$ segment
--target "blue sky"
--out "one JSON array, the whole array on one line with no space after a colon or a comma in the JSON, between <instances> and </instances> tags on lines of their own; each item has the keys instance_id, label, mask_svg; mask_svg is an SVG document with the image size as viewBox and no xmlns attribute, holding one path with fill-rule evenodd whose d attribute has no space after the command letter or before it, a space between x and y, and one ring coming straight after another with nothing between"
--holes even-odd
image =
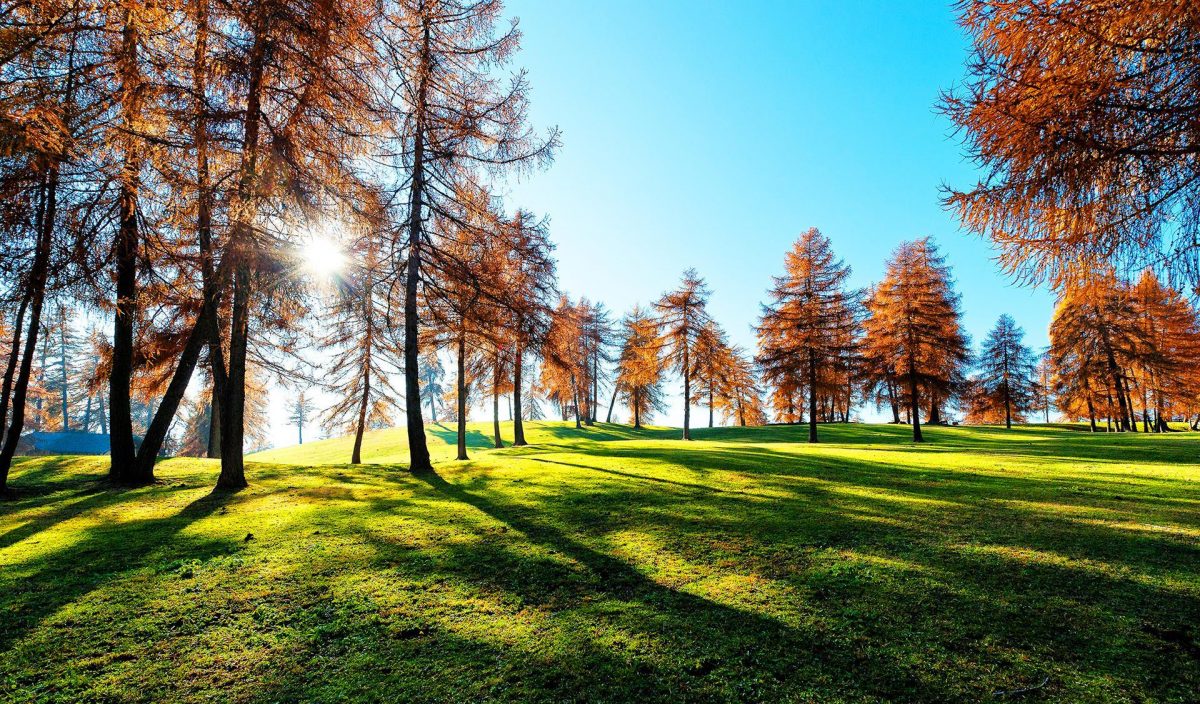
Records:
<instances>
[{"instance_id":1,"label":"blue sky","mask_svg":"<svg viewBox=\"0 0 1200 704\"><path fill-rule=\"evenodd\" d=\"M783 255L800 231L820 227L853 270L857 286L879 279L886 257L899 241L926 235L934 237L954 270L969 333L978 342L1001 313L1010 313L1026 330L1029 344L1043 346L1053 302L1050 293L1017 287L998 271L986 242L961 230L938 201L941 184L969 185L975 174L948 122L933 110L939 94L961 79L968 48L949 4L933 2L883 4L874 2L639 2L571 3L548 0L509 0L508 13L519 16L524 37L517 63L529 70L535 124L560 126L565 142L553 167L511 188L509 203L549 214L565 290L603 301L616 312L653 300L689 266L697 268L713 288L711 312L737 342L752 347L755 320L771 275L780 273Z\"/></svg>"},{"instance_id":2,"label":"blue sky","mask_svg":"<svg viewBox=\"0 0 1200 704\"><path fill-rule=\"evenodd\" d=\"M532 89L532 120L540 127L559 126L564 144L552 167L508 188L507 205L550 215L562 286L573 296L603 301L618 315L637 303L650 304L691 265L706 277L713 291L710 310L735 341L753 350L752 328L772 275L781 273L783 255L800 232L814 225L822 230L853 269L855 286L879 280L888 254L901 240L930 235L946 255L962 294L966 328L977 343L1002 313L1010 313L1026 330L1029 345L1043 347L1053 303L1050 293L1014 286L997 270L986 242L963 231L938 202L941 184L970 185L974 172L948 122L933 110L940 92L960 81L968 50L948 2L708 2L701 0L566 2L559 0L508 0L507 15L520 17L524 46L512 65L527 69ZM296 438L279 413L272 416L272 443L291 444ZM661 423L682 423L678 391L672 386L673 406Z\"/></svg>"}]
</instances>

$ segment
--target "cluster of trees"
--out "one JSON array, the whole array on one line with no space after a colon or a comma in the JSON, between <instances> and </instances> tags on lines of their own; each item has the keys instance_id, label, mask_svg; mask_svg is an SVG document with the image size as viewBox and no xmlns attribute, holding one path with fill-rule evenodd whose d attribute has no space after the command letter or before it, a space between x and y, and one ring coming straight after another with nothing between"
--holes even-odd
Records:
<instances>
[{"instance_id":1,"label":"cluster of trees","mask_svg":"<svg viewBox=\"0 0 1200 704\"><path fill-rule=\"evenodd\" d=\"M499 0L276 0L183 2L17 0L3 9L0 62L0 319L4 319L4 434L0 460L1 490L39 383L33 375L53 304L72 301L109 325L87 386L103 397L111 442L111 480L123 484L147 483L194 375L206 383L202 408L188 415L188 427L208 430L207 452L221 458L220 488L245 486L243 455L256 387L268 375L294 372L306 321L315 309L297 253L316 231L333 230L346 239L351 256L328 345L347 353L334 376L351 403L333 413L358 425L382 418L393 401L381 365L398 362L405 376L403 394L415 472L430 469L421 419L420 352L457 328L460 338L482 339L479 320L464 318L463 302L477 295L488 315L507 316L506 340L483 340L496 348L519 350L547 316L526 310L506 292L538 297L538 286L511 286L514 276L552 277L538 221L525 213L505 216L488 183L547 163L558 143L557 132L535 133L527 123L528 87L523 73L500 77L520 42L516 23L502 24ZM154 399L150 420L138 428L135 400Z\"/></svg>"}]
</instances>

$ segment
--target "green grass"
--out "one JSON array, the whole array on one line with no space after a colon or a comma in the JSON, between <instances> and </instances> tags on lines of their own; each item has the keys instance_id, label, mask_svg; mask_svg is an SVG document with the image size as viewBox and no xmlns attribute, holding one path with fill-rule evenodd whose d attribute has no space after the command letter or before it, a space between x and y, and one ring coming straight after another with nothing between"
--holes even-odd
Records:
<instances>
[{"instance_id":1,"label":"green grass","mask_svg":"<svg viewBox=\"0 0 1200 704\"><path fill-rule=\"evenodd\" d=\"M504 701L926 701L1195 702L1200 694L1200 561L1200 434L1094 436L1069 428L928 428L929 444L913 447L903 426L822 427L825 444L806 446L803 428L707 429L686 445L665 428L637 432L609 424L580 432L564 424L534 424L528 448L487 450L490 424L471 425L473 462L453 463L450 428L431 428L438 475L424 480L403 472L403 430L377 431L366 439L367 466L346 466L350 444L344 438L262 453L247 467L252 488L232 495L209 494L218 469L214 461L178 459L160 463L157 486L119 491L102 484L103 459L61 457L20 459L11 479L21 498L0 506L0 700L49 702Z\"/></svg>"}]
</instances>

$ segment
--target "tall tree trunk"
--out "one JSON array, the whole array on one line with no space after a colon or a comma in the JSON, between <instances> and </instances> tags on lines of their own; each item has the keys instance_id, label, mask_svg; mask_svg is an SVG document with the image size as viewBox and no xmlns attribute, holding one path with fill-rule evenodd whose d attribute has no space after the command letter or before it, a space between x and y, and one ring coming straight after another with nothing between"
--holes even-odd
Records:
<instances>
[{"instance_id":1,"label":"tall tree trunk","mask_svg":"<svg viewBox=\"0 0 1200 704\"><path fill-rule=\"evenodd\" d=\"M1011 403L1009 385L1006 379L1003 384L1003 393L1005 413L1005 419L1006 429L1011 430L1012 424Z\"/></svg>"},{"instance_id":2,"label":"tall tree trunk","mask_svg":"<svg viewBox=\"0 0 1200 704\"><path fill-rule=\"evenodd\" d=\"M221 457L221 419L220 404L221 394L217 393L214 385L211 395L210 408L209 436L207 446L207 457L216 459Z\"/></svg>"},{"instance_id":3,"label":"tall tree trunk","mask_svg":"<svg viewBox=\"0 0 1200 704\"><path fill-rule=\"evenodd\" d=\"M635 387L633 391L633 418L634 422L633 425L634 429L641 429L642 427L640 419L640 387Z\"/></svg>"},{"instance_id":4,"label":"tall tree trunk","mask_svg":"<svg viewBox=\"0 0 1200 704\"><path fill-rule=\"evenodd\" d=\"M817 409L817 385L816 362L815 352L811 347L807 350L809 398L809 428L808 443L818 443L818 434L816 417Z\"/></svg>"},{"instance_id":5,"label":"tall tree trunk","mask_svg":"<svg viewBox=\"0 0 1200 704\"><path fill-rule=\"evenodd\" d=\"M615 401L618 391L618 387L615 379L614 378L613 391L610 400L610 402L606 416L606 423L612 423L612 413L615 405Z\"/></svg>"},{"instance_id":6,"label":"tall tree trunk","mask_svg":"<svg viewBox=\"0 0 1200 704\"><path fill-rule=\"evenodd\" d=\"M424 21L417 98L415 108L416 119L415 126L408 229L408 258L406 270L404 306L405 334L404 346L406 423L410 458L410 472L425 473L433 471L426 440L421 412L418 374L419 356L419 324L417 304L423 242L422 221L424 216L425 160L425 116L428 109L427 100L431 59L431 28L427 17Z\"/></svg>"},{"instance_id":7,"label":"tall tree trunk","mask_svg":"<svg viewBox=\"0 0 1200 704\"><path fill-rule=\"evenodd\" d=\"M575 427L578 429L582 429L580 413L579 393L576 375L572 373L571 378L571 382L573 398L575 409Z\"/></svg>"},{"instance_id":8,"label":"tall tree trunk","mask_svg":"<svg viewBox=\"0 0 1200 704\"><path fill-rule=\"evenodd\" d=\"M710 380L709 384L708 395L709 399L708 410L708 428L714 428L714 398L715 394L714 383Z\"/></svg>"},{"instance_id":9,"label":"tall tree trunk","mask_svg":"<svg viewBox=\"0 0 1200 704\"><path fill-rule=\"evenodd\" d=\"M690 387L690 373L688 349L686 343L683 347L683 363L682 367L683 371L684 389L684 413L683 440L691 440L690 427L690 408L691 404Z\"/></svg>"},{"instance_id":10,"label":"tall tree trunk","mask_svg":"<svg viewBox=\"0 0 1200 704\"><path fill-rule=\"evenodd\" d=\"M90 433L91 423L91 413L93 400L91 394L87 394L86 396L84 413L82 423L82 430L86 433Z\"/></svg>"},{"instance_id":11,"label":"tall tree trunk","mask_svg":"<svg viewBox=\"0 0 1200 704\"><path fill-rule=\"evenodd\" d=\"M368 345L367 352L367 362L364 373L364 385L357 418L355 438L352 453L351 464L361 464L361 452L365 431L367 412L370 394L370 376L369 367L370 349Z\"/></svg>"},{"instance_id":12,"label":"tall tree trunk","mask_svg":"<svg viewBox=\"0 0 1200 704\"><path fill-rule=\"evenodd\" d=\"M592 353L592 382L590 396L588 400L588 412L586 416L587 425L594 425L596 418L598 402L598 390L599 386L598 375L598 349Z\"/></svg>"},{"instance_id":13,"label":"tall tree trunk","mask_svg":"<svg viewBox=\"0 0 1200 704\"><path fill-rule=\"evenodd\" d=\"M1094 405L1090 391L1086 395L1086 402L1089 418L1090 432L1094 433L1098 432Z\"/></svg>"},{"instance_id":14,"label":"tall tree trunk","mask_svg":"<svg viewBox=\"0 0 1200 704\"><path fill-rule=\"evenodd\" d=\"M68 403L68 365L66 341L66 330L67 322L64 317L59 322L60 328L59 333L60 355L61 413L62 431L70 431Z\"/></svg>"},{"instance_id":15,"label":"tall tree trunk","mask_svg":"<svg viewBox=\"0 0 1200 704\"><path fill-rule=\"evenodd\" d=\"M493 415L494 447L498 449L504 447L501 434L499 411L499 401L500 395L499 390L501 365L499 351L497 350L494 354L493 389Z\"/></svg>"},{"instance_id":16,"label":"tall tree trunk","mask_svg":"<svg viewBox=\"0 0 1200 704\"><path fill-rule=\"evenodd\" d=\"M203 310L192 327L171 380L152 419L148 422L146 432L136 455L137 469L137 476L152 480L154 464L165 441L179 405L183 398L205 343L205 331L207 324Z\"/></svg>"},{"instance_id":17,"label":"tall tree trunk","mask_svg":"<svg viewBox=\"0 0 1200 704\"><path fill-rule=\"evenodd\" d=\"M41 315L45 297L52 237L57 216L57 190L59 182L58 163L52 163L47 173L38 221L38 239L27 285L30 302L29 323L24 352L16 378L11 399L11 421L0 452L0 493L7 493L7 480L24 425L26 400L34 356L37 352L37 339L41 324Z\"/></svg>"},{"instance_id":18,"label":"tall tree trunk","mask_svg":"<svg viewBox=\"0 0 1200 704\"><path fill-rule=\"evenodd\" d=\"M457 341L457 453L457 460L469 460L466 447L466 414L467 416L465 369L465 333L460 329Z\"/></svg>"},{"instance_id":19,"label":"tall tree trunk","mask_svg":"<svg viewBox=\"0 0 1200 704\"><path fill-rule=\"evenodd\" d=\"M5 437L8 410L14 379L20 358L20 349L25 316L30 300L30 290L27 285L21 297L21 302L14 322L12 342L7 361L0 394L0 444L1 446Z\"/></svg>"},{"instance_id":20,"label":"tall tree trunk","mask_svg":"<svg viewBox=\"0 0 1200 704\"><path fill-rule=\"evenodd\" d=\"M910 410L913 433L913 441L918 443L923 442L923 437L919 415L919 398L918 385L915 372L915 363L910 354L908 362L908 373L910 385Z\"/></svg>"},{"instance_id":21,"label":"tall tree trunk","mask_svg":"<svg viewBox=\"0 0 1200 704\"><path fill-rule=\"evenodd\" d=\"M130 142L125 145L118 199L118 229L114 246L116 281L110 378L110 479L116 483L128 485L140 485L154 481L152 465L148 474L138 463L133 433L131 400L132 362L134 350L134 322L137 312L137 264L139 245L138 210L142 153ZM138 51L139 39L131 9L126 8L122 32L121 57L118 66L122 87L122 124L129 131L140 129L141 85Z\"/></svg>"},{"instance_id":22,"label":"tall tree trunk","mask_svg":"<svg viewBox=\"0 0 1200 704\"><path fill-rule=\"evenodd\" d=\"M514 433L513 446L523 446L527 445L524 433L523 422L522 395L522 372L524 351L522 346L519 342L515 347L514 358L514 368L513 377L514 381L513 400L513 408L512 413Z\"/></svg>"}]
</instances>

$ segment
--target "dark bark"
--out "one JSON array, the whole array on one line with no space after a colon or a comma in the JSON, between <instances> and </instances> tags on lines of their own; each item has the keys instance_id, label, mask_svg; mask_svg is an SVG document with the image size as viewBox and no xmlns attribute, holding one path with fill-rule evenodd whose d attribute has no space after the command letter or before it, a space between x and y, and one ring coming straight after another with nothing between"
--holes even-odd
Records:
<instances>
[{"instance_id":1,"label":"dark bark","mask_svg":"<svg viewBox=\"0 0 1200 704\"><path fill-rule=\"evenodd\" d=\"M57 211L58 164L50 165L43 188L43 196L38 219L38 239L27 285L30 300L29 321L24 352L14 385L11 400L11 420L3 446L0 450L0 493L7 492L7 480L24 425L25 407L34 356L37 352L37 339L41 324L41 315L45 297L52 237Z\"/></svg>"},{"instance_id":2,"label":"dark bark","mask_svg":"<svg viewBox=\"0 0 1200 704\"><path fill-rule=\"evenodd\" d=\"M908 373L910 385L910 411L913 431L913 441L918 443L923 442L923 437L919 415L919 390L916 377L914 360L909 356Z\"/></svg>"},{"instance_id":3,"label":"dark bark","mask_svg":"<svg viewBox=\"0 0 1200 704\"><path fill-rule=\"evenodd\" d=\"M469 460L466 448L466 416L467 412L466 399L465 364L465 334L460 330L457 343L457 460Z\"/></svg>"},{"instance_id":4,"label":"dark bark","mask_svg":"<svg viewBox=\"0 0 1200 704\"><path fill-rule=\"evenodd\" d=\"M815 351L810 347L807 354L808 360L809 412L809 428L808 443L818 443L818 434L816 417L817 407L817 394L816 390L817 384L816 364Z\"/></svg>"},{"instance_id":5,"label":"dark bark","mask_svg":"<svg viewBox=\"0 0 1200 704\"><path fill-rule=\"evenodd\" d=\"M116 277L111 368L109 382L110 442L110 480L123 485L141 485L154 481L152 465L148 474L138 463L133 433L131 401L132 364L134 349L134 322L137 311L137 263L139 246L138 209L142 160L140 150L130 145L126 145L118 198L118 229L113 251ZM140 78L138 64L138 37L130 11L126 10L125 24L122 30L122 57L119 63L124 97L124 122L127 127L137 122Z\"/></svg>"},{"instance_id":6,"label":"dark bark","mask_svg":"<svg viewBox=\"0 0 1200 704\"><path fill-rule=\"evenodd\" d=\"M425 435L421 408L418 372L419 366L419 325L417 304L423 242L422 221L424 214L424 190L426 186L425 161L425 114L428 109L427 102L429 74L431 67L431 27L424 21L419 84L415 112L416 116L408 229L408 257L405 280L404 309L405 335L404 345L406 422L410 459L410 472L425 473L433 471Z\"/></svg>"},{"instance_id":7,"label":"dark bark","mask_svg":"<svg viewBox=\"0 0 1200 704\"><path fill-rule=\"evenodd\" d=\"M499 383L500 385L499 374L501 370L499 351L496 351L494 359L493 384L493 411L494 447L498 449L505 447L502 440L499 415Z\"/></svg>"},{"instance_id":8,"label":"dark bark","mask_svg":"<svg viewBox=\"0 0 1200 704\"><path fill-rule=\"evenodd\" d=\"M168 386L152 419L148 424L146 434L136 454L137 467L136 476L152 481L154 465L194 371L205 342L205 330L207 323L202 312L194 324L180 356L176 369Z\"/></svg>"},{"instance_id":9,"label":"dark bark","mask_svg":"<svg viewBox=\"0 0 1200 704\"><path fill-rule=\"evenodd\" d=\"M238 490L247 486L243 457L246 366L249 338L249 319L253 280L252 261L254 257L252 236L259 143L261 123L261 103L268 37L269 14L260 9L247 68L247 101L238 188L238 218L231 226L230 245L226 257L232 257L232 294L228 370L223 383L221 442L221 471L216 485L220 489Z\"/></svg>"},{"instance_id":10,"label":"dark bark","mask_svg":"<svg viewBox=\"0 0 1200 704\"><path fill-rule=\"evenodd\" d=\"M514 381L512 418L514 430L513 446L525 446L527 443L524 435L522 401L521 395L522 391L522 371L524 350L519 343L514 352L514 370L513 375Z\"/></svg>"},{"instance_id":11,"label":"dark bark","mask_svg":"<svg viewBox=\"0 0 1200 704\"><path fill-rule=\"evenodd\" d=\"M25 317L30 299L30 292L27 286L24 292L14 321L13 336L2 384L0 391L0 445L3 441L5 436L8 409L11 396L14 379L20 358L20 349Z\"/></svg>"},{"instance_id":12,"label":"dark bark","mask_svg":"<svg viewBox=\"0 0 1200 704\"><path fill-rule=\"evenodd\" d=\"M613 390L606 416L606 423L612 423L612 413L614 408L618 390L617 384L614 379Z\"/></svg>"},{"instance_id":13,"label":"dark bark","mask_svg":"<svg viewBox=\"0 0 1200 704\"><path fill-rule=\"evenodd\" d=\"M683 363L682 367L683 371L684 389L684 411L683 440L691 440L690 427L690 408L691 404L690 387L690 374L688 348L686 342L683 347Z\"/></svg>"}]
</instances>

